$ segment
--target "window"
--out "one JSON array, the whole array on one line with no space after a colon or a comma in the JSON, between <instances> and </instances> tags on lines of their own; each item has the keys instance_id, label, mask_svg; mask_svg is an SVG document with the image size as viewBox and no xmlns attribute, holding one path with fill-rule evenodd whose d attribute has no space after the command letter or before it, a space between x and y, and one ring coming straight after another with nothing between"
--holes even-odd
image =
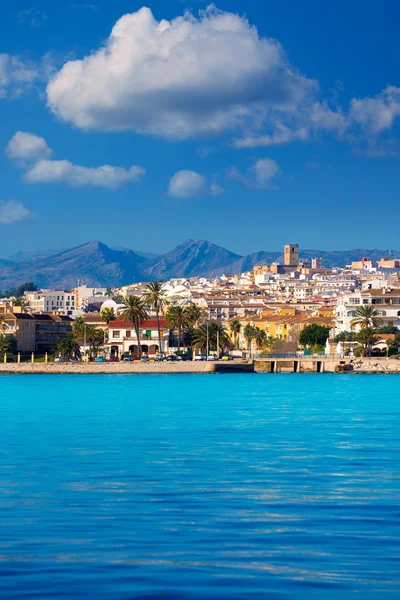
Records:
<instances>
[{"instance_id":1,"label":"window","mask_svg":"<svg viewBox=\"0 0 400 600\"><path fill-rule=\"evenodd\" d=\"M131 338L131 333L133 333L129 330L127 331L126 332L126 336L127 338Z\"/></svg>"},{"instance_id":2,"label":"window","mask_svg":"<svg viewBox=\"0 0 400 600\"><path fill-rule=\"evenodd\" d=\"M115 338L119 338L120 336L120 332L119 330L115 330L114 332L113 330L113 336L111 337Z\"/></svg>"}]
</instances>

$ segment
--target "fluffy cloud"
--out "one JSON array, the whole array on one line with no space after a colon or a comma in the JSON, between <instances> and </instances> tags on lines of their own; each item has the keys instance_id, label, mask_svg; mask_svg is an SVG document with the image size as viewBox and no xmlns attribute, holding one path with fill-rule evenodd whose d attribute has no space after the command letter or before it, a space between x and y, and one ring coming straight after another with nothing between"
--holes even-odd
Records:
<instances>
[{"instance_id":1,"label":"fluffy cloud","mask_svg":"<svg viewBox=\"0 0 400 600\"><path fill-rule=\"evenodd\" d=\"M392 128L396 117L400 116L400 88L393 86L389 86L374 98L367 97L362 99L351 99L350 118L355 123L368 135L375 136Z\"/></svg>"},{"instance_id":2,"label":"fluffy cloud","mask_svg":"<svg viewBox=\"0 0 400 600\"><path fill-rule=\"evenodd\" d=\"M215 184L209 184L204 176L194 171L188 170L183 170L176 173L171 179L169 184L168 195L179 198L190 198L202 196L215 196L220 195L223 191L221 187Z\"/></svg>"},{"instance_id":3,"label":"fluffy cloud","mask_svg":"<svg viewBox=\"0 0 400 600\"><path fill-rule=\"evenodd\" d=\"M137 166L133 166L128 169L106 165L94 168L76 165L66 160L39 160L32 168L25 173L24 177L27 182L32 183L65 183L73 187L90 186L97 186L112 189L116 189L126 184L138 181L145 173L144 169Z\"/></svg>"},{"instance_id":4,"label":"fluffy cloud","mask_svg":"<svg viewBox=\"0 0 400 600\"><path fill-rule=\"evenodd\" d=\"M278 163L272 159L266 158L255 161L257 162L248 169L247 169L246 174L242 174L237 168L232 168L229 173L232 178L242 182L248 187L259 189L267 189L271 190L276 189L276 185L271 181L280 174L280 169Z\"/></svg>"},{"instance_id":5,"label":"fluffy cloud","mask_svg":"<svg viewBox=\"0 0 400 600\"><path fill-rule=\"evenodd\" d=\"M52 155L52 151L43 138L27 132L17 132L11 139L6 147L6 151L10 158L19 160L19 166L24 166L25 161L34 161L24 175L24 179L30 183L65 183L71 187L95 186L113 189L117 189L129 183L136 182L144 176L146 171L142 167L133 166L128 169L107 165L96 167L87 167L74 164L67 160L49 160L48 158Z\"/></svg>"},{"instance_id":6,"label":"fluffy cloud","mask_svg":"<svg viewBox=\"0 0 400 600\"><path fill-rule=\"evenodd\" d=\"M9 157L13 159L28 160L35 160L51 157L52 151L43 138L31 133L19 131L15 133L9 142L6 148L6 151Z\"/></svg>"},{"instance_id":7,"label":"fluffy cloud","mask_svg":"<svg viewBox=\"0 0 400 600\"><path fill-rule=\"evenodd\" d=\"M24 61L17 57L2 53L0 56L0 98L3 98L11 96L19 96L26 88L31 86L36 81L40 78L40 71L37 65Z\"/></svg>"},{"instance_id":8,"label":"fluffy cloud","mask_svg":"<svg viewBox=\"0 0 400 600\"><path fill-rule=\"evenodd\" d=\"M33 216L33 214L29 210L24 207L22 203L13 201L6 202L0 202L0 224L9 224L20 221L24 220Z\"/></svg>"},{"instance_id":9,"label":"fluffy cloud","mask_svg":"<svg viewBox=\"0 0 400 600\"><path fill-rule=\"evenodd\" d=\"M48 105L59 117L83 129L130 130L176 139L183 139L198 135L216 133L228 129L275 119L276 115L293 115L299 106L311 104L318 89L316 82L301 75L290 65L282 48L276 40L259 37L257 31L246 19L235 14L220 11L211 6L195 17L189 12L170 21L155 19L150 9L143 8L118 20L104 46L81 60L68 61L51 79L47 87Z\"/></svg>"}]
</instances>

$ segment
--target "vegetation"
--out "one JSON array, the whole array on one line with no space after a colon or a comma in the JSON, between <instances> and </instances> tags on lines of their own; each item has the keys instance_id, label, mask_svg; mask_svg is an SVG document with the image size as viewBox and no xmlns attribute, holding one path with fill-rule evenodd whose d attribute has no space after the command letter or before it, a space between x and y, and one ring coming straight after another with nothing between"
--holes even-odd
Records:
<instances>
[{"instance_id":1,"label":"vegetation","mask_svg":"<svg viewBox=\"0 0 400 600\"><path fill-rule=\"evenodd\" d=\"M347 342L356 341L356 334L354 331L352 332L345 331L335 336L334 340L336 344L340 342Z\"/></svg>"},{"instance_id":2,"label":"vegetation","mask_svg":"<svg viewBox=\"0 0 400 600\"><path fill-rule=\"evenodd\" d=\"M207 324L203 324L194 330L194 339L193 346L196 351L201 352L214 351L219 355L221 351L224 351L230 348L230 339L226 329L220 322L212 322Z\"/></svg>"},{"instance_id":3,"label":"vegetation","mask_svg":"<svg viewBox=\"0 0 400 600\"><path fill-rule=\"evenodd\" d=\"M241 329L241 324L239 320L235 319L230 323L229 328L231 334L232 334L234 340L234 344L236 351L238 348L238 342L239 336Z\"/></svg>"},{"instance_id":4,"label":"vegetation","mask_svg":"<svg viewBox=\"0 0 400 600\"><path fill-rule=\"evenodd\" d=\"M60 356L68 360L74 356L80 358L81 354L80 350L80 346L74 337L73 333L68 333L65 337L61 343L57 345L57 350Z\"/></svg>"},{"instance_id":5,"label":"vegetation","mask_svg":"<svg viewBox=\"0 0 400 600\"><path fill-rule=\"evenodd\" d=\"M107 324L107 327L111 321L115 321L117 317L116 316L113 308L106 308L101 311L101 320Z\"/></svg>"},{"instance_id":6,"label":"vegetation","mask_svg":"<svg viewBox=\"0 0 400 600\"><path fill-rule=\"evenodd\" d=\"M308 347L312 348L319 347L325 347L326 341L329 337L330 329L328 326L324 326L316 324L307 324L300 333L299 342L303 347Z\"/></svg>"},{"instance_id":7,"label":"vegetation","mask_svg":"<svg viewBox=\"0 0 400 600\"><path fill-rule=\"evenodd\" d=\"M361 329L368 328L377 328L382 326L382 321L378 316L377 310L371 305L359 306L355 312L355 316L350 323L352 328L358 325Z\"/></svg>"},{"instance_id":8,"label":"vegetation","mask_svg":"<svg viewBox=\"0 0 400 600\"><path fill-rule=\"evenodd\" d=\"M11 298L19 298L23 296L26 291L37 291L37 287L34 282L26 282L14 288L0 292L0 297Z\"/></svg>"},{"instance_id":9,"label":"vegetation","mask_svg":"<svg viewBox=\"0 0 400 600\"><path fill-rule=\"evenodd\" d=\"M15 336L11 334L0 335L0 359L4 359L4 355L11 356L17 354L17 341Z\"/></svg>"},{"instance_id":10,"label":"vegetation","mask_svg":"<svg viewBox=\"0 0 400 600\"><path fill-rule=\"evenodd\" d=\"M187 307L177 306L170 306L167 311L166 315L166 319L167 323L170 328L178 331L178 352L180 351L180 347L183 333L191 324L191 317L188 311Z\"/></svg>"},{"instance_id":11,"label":"vegetation","mask_svg":"<svg viewBox=\"0 0 400 600\"><path fill-rule=\"evenodd\" d=\"M91 359L97 356L104 343L104 332L100 329L92 325L87 324L82 316L75 318L72 328L72 333L76 343L80 346L85 345L85 352L88 347L88 354Z\"/></svg>"},{"instance_id":12,"label":"vegetation","mask_svg":"<svg viewBox=\"0 0 400 600\"><path fill-rule=\"evenodd\" d=\"M166 298L164 287L162 283L157 281L153 281L147 285L145 290L143 294L143 299L146 304L155 311L156 315L157 323L158 334L159 348L159 352L162 352L162 343L160 321L160 315L163 314L168 302Z\"/></svg>"},{"instance_id":13,"label":"vegetation","mask_svg":"<svg viewBox=\"0 0 400 600\"><path fill-rule=\"evenodd\" d=\"M123 306L119 311L119 315L125 322L133 324L137 339L139 358L141 358L142 354L139 329L141 321L149 318L149 313L147 304L143 299L135 295L131 295L124 299Z\"/></svg>"},{"instance_id":14,"label":"vegetation","mask_svg":"<svg viewBox=\"0 0 400 600\"><path fill-rule=\"evenodd\" d=\"M363 327L357 335L357 341L363 346L364 352L364 356L371 356L371 351L373 346L379 342L379 338L376 334L375 330L371 327Z\"/></svg>"}]
</instances>

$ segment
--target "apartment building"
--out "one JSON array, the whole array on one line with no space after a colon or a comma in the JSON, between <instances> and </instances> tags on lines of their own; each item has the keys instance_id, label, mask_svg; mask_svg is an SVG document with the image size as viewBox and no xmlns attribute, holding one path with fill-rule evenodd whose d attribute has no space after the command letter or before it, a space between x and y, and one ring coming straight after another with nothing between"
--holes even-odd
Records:
<instances>
[{"instance_id":1,"label":"apartment building","mask_svg":"<svg viewBox=\"0 0 400 600\"><path fill-rule=\"evenodd\" d=\"M32 313L51 312L56 312L71 315L74 313L76 306L74 293L61 290L40 290L42 291L29 292L25 292L24 296L25 298L26 306Z\"/></svg>"},{"instance_id":2,"label":"apartment building","mask_svg":"<svg viewBox=\"0 0 400 600\"><path fill-rule=\"evenodd\" d=\"M356 316L356 311L359 306L372 305L376 311L376 315L380 318L384 326L398 327L400 330L400 288L383 288L357 291L338 298L335 316L335 335L345 331L359 330L359 325L352 329L351 322Z\"/></svg>"}]
</instances>

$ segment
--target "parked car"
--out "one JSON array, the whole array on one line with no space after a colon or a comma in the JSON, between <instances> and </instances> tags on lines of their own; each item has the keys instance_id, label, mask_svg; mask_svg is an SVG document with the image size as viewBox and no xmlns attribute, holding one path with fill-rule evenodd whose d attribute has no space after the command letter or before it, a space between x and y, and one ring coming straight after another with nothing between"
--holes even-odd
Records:
<instances>
[{"instance_id":1,"label":"parked car","mask_svg":"<svg viewBox=\"0 0 400 600\"><path fill-rule=\"evenodd\" d=\"M96 358L96 362L106 362L104 357L103 356L99 356Z\"/></svg>"},{"instance_id":2,"label":"parked car","mask_svg":"<svg viewBox=\"0 0 400 600\"><path fill-rule=\"evenodd\" d=\"M133 362L134 360L134 356L130 355L127 355L123 356L122 360L125 362Z\"/></svg>"},{"instance_id":3,"label":"parked car","mask_svg":"<svg viewBox=\"0 0 400 600\"><path fill-rule=\"evenodd\" d=\"M72 357L70 357L69 361L72 362L78 362L80 359L78 357L74 356Z\"/></svg>"},{"instance_id":4,"label":"parked car","mask_svg":"<svg viewBox=\"0 0 400 600\"><path fill-rule=\"evenodd\" d=\"M118 358L114 356L111 356L109 360L109 362L118 362Z\"/></svg>"},{"instance_id":5,"label":"parked car","mask_svg":"<svg viewBox=\"0 0 400 600\"><path fill-rule=\"evenodd\" d=\"M159 353L154 357L154 361L159 362L164 361L166 358L165 354Z\"/></svg>"},{"instance_id":6,"label":"parked car","mask_svg":"<svg viewBox=\"0 0 400 600\"><path fill-rule=\"evenodd\" d=\"M207 360L207 356L203 354L196 354L194 358L195 361L203 361Z\"/></svg>"},{"instance_id":7,"label":"parked car","mask_svg":"<svg viewBox=\"0 0 400 600\"><path fill-rule=\"evenodd\" d=\"M233 360L233 357L231 356L232 355L224 354L221 359L221 360L225 361L229 361Z\"/></svg>"},{"instance_id":8,"label":"parked car","mask_svg":"<svg viewBox=\"0 0 400 600\"><path fill-rule=\"evenodd\" d=\"M216 355L210 355L207 357L207 361L215 361L219 360L218 356Z\"/></svg>"},{"instance_id":9,"label":"parked car","mask_svg":"<svg viewBox=\"0 0 400 600\"><path fill-rule=\"evenodd\" d=\"M188 353L180 353L182 354L177 354L177 356L178 360L187 361L192 360L192 358L190 354Z\"/></svg>"},{"instance_id":10,"label":"parked car","mask_svg":"<svg viewBox=\"0 0 400 600\"><path fill-rule=\"evenodd\" d=\"M54 362L65 362L65 359L63 357L59 356L57 356L56 358L55 356Z\"/></svg>"},{"instance_id":11,"label":"parked car","mask_svg":"<svg viewBox=\"0 0 400 600\"><path fill-rule=\"evenodd\" d=\"M149 362L150 360L149 356L148 355L144 355L141 357L141 361L144 362Z\"/></svg>"},{"instance_id":12,"label":"parked car","mask_svg":"<svg viewBox=\"0 0 400 600\"><path fill-rule=\"evenodd\" d=\"M170 355L168 355L166 359L166 360L170 362L173 361L177 361L178 359L178 357L174 354Z\"/></svg>"}]
</instances>

